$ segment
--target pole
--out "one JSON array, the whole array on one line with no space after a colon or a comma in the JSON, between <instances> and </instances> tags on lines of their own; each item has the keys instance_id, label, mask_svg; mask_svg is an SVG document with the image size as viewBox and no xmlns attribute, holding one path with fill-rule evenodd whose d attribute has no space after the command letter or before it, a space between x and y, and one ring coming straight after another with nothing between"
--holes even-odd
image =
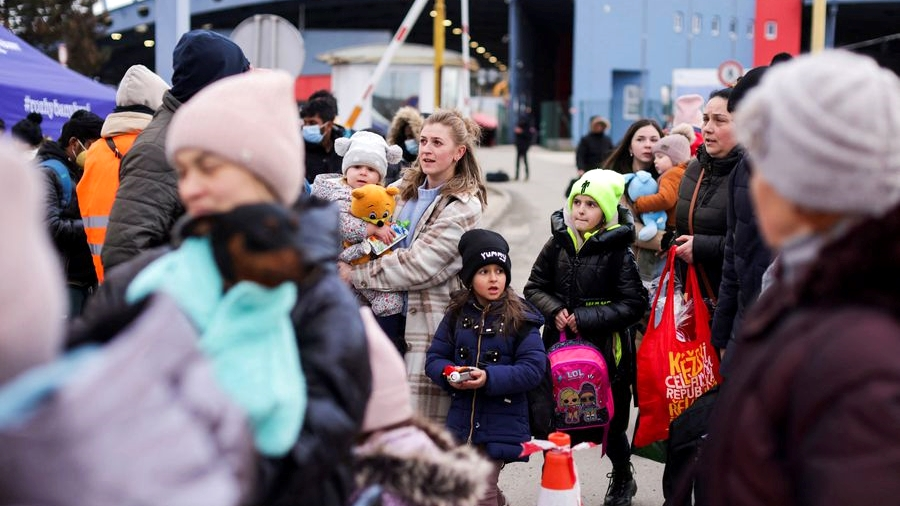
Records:
<instances>
[{"instance_id":1,"label":"pole","mask_svg":"<svg viewBox=\"0 0 900 506\"><path fill-rule=\"evenodd\" d=\"M442 103L442 69L444 60L445 38L445 28L444 24L445 14L445 4L444 0L435 0L434 7L436 14L434 18L433 38L434 54L434 71L435 109L441 108Z\"/></svg>"},{"instance_id":2,"label":"pole","mask_svg":"<svg viewBox=\"0 0 900 506\"><path fill-rule=\"evenodd\" d=\"M415 0L403 21L391 41L375 69L366 86L362 97L354 108L345 125L347 128L352 129L355 122L358 118L362 111L363 106L374 90L390 63L396 52L406 39L409 33L425 6L429 0Z\"/></svg>"},{"instance_id":3,"label":"pole","mask_svg":"<svg viewBox=\"0 0 900 506\"><path fill-rule=\"evenodd\" d=\"M470 39L469 28L469 0L461 0L462 45L462 60L463 64L462 75L462 83L460 93L460 109L465 116L469 116L470 112L471 98L470 81L471 83L470 70L470 52L469 43Z\"/></svg>"},{"instance_id":4,"label":"pole","mask_svg":"<svg viewBox=\"0 0 900 506\"><path fill-rule=\"evenodd\" d=\"M155 42L155 72L167 82L171 82L173 71L173 52L176 45L181 36L190 30L190 22L191 14L189 0L161 0L155 3L155 27L156 31Z\"/></svg>"},{"instance_id":5,"label":"pole","mask_svg":"<svg viewBox=\"0 0 900 506\"><path fill-rule=\"evenodd\" d=\"M813 0L811 23L812 23L811 30L810 50L814 53L822 51L825 46L825 33L826 11L826 6L827 0Z\"/></svg>"}]
</instances>

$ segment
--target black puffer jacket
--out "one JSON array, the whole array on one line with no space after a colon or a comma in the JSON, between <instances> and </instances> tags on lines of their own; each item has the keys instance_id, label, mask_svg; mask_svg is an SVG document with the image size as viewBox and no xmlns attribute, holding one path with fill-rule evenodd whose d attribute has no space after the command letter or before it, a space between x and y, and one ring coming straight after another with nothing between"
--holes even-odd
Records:
<instances>
[{"instance_id":1,"label":"black puffer jacket","mask_svg":"<svg viewBox=\"0 0 900 506\"><path fill-rule=\"evenodd\" d=\"M718 294L718 303L715 311L712 328L712 344L718 348L726 348L732 336L737 335L744 312L757 298L760 292L762 277L772 260L770 251L761 238L749 192L750 171L746 155L737 164L729 180L729 192L731 199L727 209L728 232L726 236L722 276Z\"/></svg>"},{"instance_id":2,"label":"black puffer jacket","mask_svg":"<svg viewBox=\"0 0 900 506\"><path fill-rule=\"evenodd\" d=\"M169 124L176 110L182 104L167 90L163 96L163 103L147 127L137 138L132 147L123 159L120 168L120 183L110 215L106 238L101 255L103 266L107 270L134 257L143 251L168 244L173 224L185 211L178 196L176 171L168 164L165 154L165 139Z\"/></svg>"},{"instance_id":3,"label":"black puffer jacket","mask_svg":"<svg viewBox=\"0 0 900 506\"><path fill-rule=\"evenodd\" d=\"M70 201L67 207L62 206L63 190L62 184L55 170L45 167L41 167L46 183L45 194L46 222L56 249L60 256L66 275L67 282L84 287L92 286L97 283L96 274L88 245L75 189L82 172L76 165L70 162L66 153L56 142L47 141L42 144L37 153L38 163L45 160L55 160L65 164L72 182Z\"/></svg>"},{"instance_id":4,"label":"black puffer jacket","mask_svg":"<svg viewBox=\"0 0 900 506\"><path fill-rule=\"evenodd\" d=\"M603 351L611 372L613 371L612 336L614 332L621 332L639 321L648 306L648 296L639 276L634 256L630 246L634 240L634 228L632 216L626 208L619 206L620 226L590 237L577 253L561 209L551 215L552 238L546 243L535 262L524 290L525 297L542 313L546 321L543 332L544 343L547 348L560 340L554 322L555 315L564 308L575 314L578 328L583 338L591 342ZM624 356L620 363L628 363Z\"/></svg>"},{"instance_id":5,"label":"black puffer jacket","mask_svg":"<svg viewBox=\"0 0 900 506\"><path fill-rule=\"evenodd\" d=\"M289 456L276 460L268 459L261 462L263 495L258 503L273 506L292 506L345 505L353 488L351 466L351 449L362 423L366 404L371 388L371 372L365 334L355 298L336 273L339 238L337 230L338 214L332 206L318 199L305 198L295 206L301 222L299 242L305 245L304 260L316 264L324 273L313 285L299 287L296 304L291 314L298 342L302 367L307 381L308 406L299 440ZM90 301L81 322L77 322L69 341L70 346L90 341L93 337L82 333L83 326L110 313L123 312L127 305L124 295L129 283L144 267L171 249L165 247L149 251L110 271L96 296Z\"/></svg>"},{"instance_id":6,"label":"black puffer jacket","mask_svg":"<svg viewBox=\"0 0 900 506\"><path fill-rule=\"evenodd\" d=\"M693 256L695 265L699 267L698 274L701 290L705 298L713 298L717 296L721 278L727 227L727 208L729 200L728 179L730 174L743 155L743 147L735 147L725 158L713 158L708 155L704 145L698 149L697 158L691 161L686 170L679 189L679 195L676 207L676 225L677 235L693 235ZM702 171L703 175L693 213L693 234L689 225L689 217L692 198ZM703 278L703 272L711 285L711 291L707 288Z\"/></svg>"}]
</instances>

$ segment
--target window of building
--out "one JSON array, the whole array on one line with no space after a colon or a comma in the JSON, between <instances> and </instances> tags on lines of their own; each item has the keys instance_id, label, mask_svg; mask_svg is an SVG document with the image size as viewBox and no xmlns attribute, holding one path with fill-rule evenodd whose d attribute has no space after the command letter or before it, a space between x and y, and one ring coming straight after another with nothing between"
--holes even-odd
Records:
<instances>
[{"instance_id":1,"label":"window of building","mask_svg":"<svg viewBox=\"0 0 900 506\"><path fill-rule=\"evenodd\" d=\"M732 40L736 40L738 36L738 21L736 17L731 17L729 24L729 36Z\"/></svg>"},{"instance_id":2,"label":"window of building","mask_svg":"<svg viewBox=\"0 0 900 506\"><path fill-rule=\"evenodd\" d=\"M675 11L673 18L673 29L675 33L681 33L683 30L684 18L684 14L680 11Z\"/></svg>"},{"instance_id":3,"label":"window of building","mask_svg":"<svg viewBox=\"0 0 900 506\"><path fill-rule=\"evenodd\" d=\"M720 32L720 16L712 16L710 23L710 32L712 36L719 36Z\"/></svg>"},{"instance_id":4,"label":"window of building","mask_svg":"<svg viewBox=\"0 0 900 506\"><path fill-rule=\"evenodd\" d=\"M746 31L746 37L751 40L754 36L754 21L752 18L747 22Z\"/></svg>"},{"instance_id":5,"label":"window of building","mask_svg":"<svg viewBox=\"0 0 900 506\"><path fill-rule=\"evenodd\" d=\"M764 29L764 36L766 40L773 40L777 39L778 34L777 33L778 26L777 21L771 20L765 22Z\"/></svg>"},{"instance_id":6,"label":"window of building","mask_svg":"<svg viewBox=\"0 0 900 506\"><path fill-rule=\"evenodd\" d=\"M642 100L642 90L640 86L631 84L623 86L623 94L622 115L623 119L634 121L640 119L642 116L641 112Z\"/></svg>"},{"instance_id":7,"label":"window of building","mask_svg":"<svg viewBox=\"0 0 900 506\"><path fill-rule=\"evenodd\" d=\"M700 34L702 30L702 16L699 14L693 14L692 19L692 25L691 29L693 34Z\"/></svg>"}]
</instances>

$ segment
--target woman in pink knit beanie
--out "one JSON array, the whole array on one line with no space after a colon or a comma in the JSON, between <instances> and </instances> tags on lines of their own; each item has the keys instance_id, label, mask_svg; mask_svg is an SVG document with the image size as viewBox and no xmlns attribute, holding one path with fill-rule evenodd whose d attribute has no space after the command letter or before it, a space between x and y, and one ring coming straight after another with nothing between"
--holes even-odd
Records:
<instances>
[{"instance_id":1,"label":"woman in pink knit beanie","mask_svg":"<svg viewBox=\"0 0 900 506\"><path fill-rule=\"evenodd\" d=\"M221 388L246 412L263 473L257 486L259 503L344 504L351 491L350 468L352 443L360 428L371 381L363 325L357 315L358 303L335 273L338 249L336 211L324 203L306 197L298 200L304 176L303 149L292 78L284 72L257 70L221 79L201 90L177 110L167 130L166 156L178 174L178 193L187 213L173 230L174 245L137 258L109 273L94 306L87 307L86 321L163 294L169 296L197 328L200 346L209 359Z\"/></svg>"},{"instance_id":2,"label":"woman in pink knit beanie","mask_svg":"<svg viewBox=\"0 0 900 506\"><path fill-rule=\"evenodd\" d=\"M38 168L27 164L21 151L0 139L0 164L4 172L4 183L0 187L0 206L12 219L0 222L0 231L8 243L0 258L0 423L0 504L89 504L97 506L128 504L193 505L201 497L210 504L237 506L248 496L253 472L252 447L243 412L217 386L210 367L197 344L197 336L189 321L179 314L172 301L162 296L85 331L99 340L115 339L110 345L63 352L65 303L63 271L43 222L42 189Z\"/></svg>"}]
</instances>

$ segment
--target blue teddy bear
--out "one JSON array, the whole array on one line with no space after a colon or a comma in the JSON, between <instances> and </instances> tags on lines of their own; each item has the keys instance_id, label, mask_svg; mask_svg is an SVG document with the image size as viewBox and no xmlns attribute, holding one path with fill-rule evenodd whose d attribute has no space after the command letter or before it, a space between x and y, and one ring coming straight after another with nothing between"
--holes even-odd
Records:
<instances>
[{"instance_id":1,"label":"blue teddy bear","mask_svg":"<svg viewBox=\"0 0 900 506\"><path fill-rule=\"evenodd\" d=\"M630 200L635 201L638 197L657 194L658 190L658 183L648 171L640 170L634 173L624 175L626 187L626 191ZM638 239L642 241L648 241L654 238L659 230L664 230L667 222L667 214L663 211L657 211L653 212L641 213L640 218L644 226L638 233Z\"/></svg>"}]
</instances>

